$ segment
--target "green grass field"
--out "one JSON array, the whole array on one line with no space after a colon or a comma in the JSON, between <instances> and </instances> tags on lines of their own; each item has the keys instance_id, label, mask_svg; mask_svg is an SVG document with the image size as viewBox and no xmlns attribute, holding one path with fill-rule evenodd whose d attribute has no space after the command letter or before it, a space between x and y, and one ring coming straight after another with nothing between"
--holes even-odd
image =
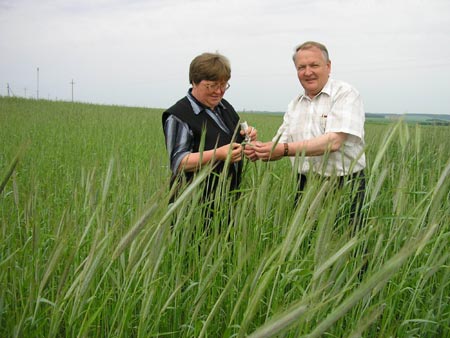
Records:
<instances>
[{"instance_id":1,"label":"green grass field","mask_svg":"<svg viewBox=\"0 0 450 338\"><path fill-rule=\"evenodd\" d=\"M218 190L210 232L204 232L204 206L200 200L202 179L209 168L201 173L175 204L168 208L168 184L170 175L161 124L161 110L0 97L0 337L417 337L450 337L450 128L443 126L421 126L399 122L394 124L366 124L367 162L367 196L363 207L365 227L354 236L350 235L348 219L349 188L335 192L328 184L310 184L297 208L294 203L296 175L288 161L245 163L243 182L239 197ZM258 129L261 141L271 139L282 120L281 116L242 114L243 118Z\"/></svg>"}]
</instances>

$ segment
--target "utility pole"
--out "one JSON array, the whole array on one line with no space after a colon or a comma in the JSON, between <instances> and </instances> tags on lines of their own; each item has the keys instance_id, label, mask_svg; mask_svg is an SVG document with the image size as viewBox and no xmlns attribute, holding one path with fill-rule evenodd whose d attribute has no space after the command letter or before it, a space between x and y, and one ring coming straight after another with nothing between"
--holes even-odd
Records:
<instances>
[{"instance_id":1,"label":"utility pole","mask_svg":"<svg viewBox=\"0 0 450 338\"><path fill-rule=\"evenodd\" d=\"M37 67L37 98L39 101L39 67Z\"/></svg>"},{"instance_id":2,"label":"utility pole","mask_svg":"<svg viewBox=\"0 0 450 338\"><path fill-rule=\"evenodd\" d=\"M73 87L75 83L74 84L73 78L71 82L70 81L71 87L72 99L72 103L74 101L73 88Z\"/></svg>"},{"instance_id":3,"label":"utility pole","mask_svg":"<svg viewBox=\"0 0 450 338\"><path fill-rule=\"evenodd\" d=\"M13 92L11 87L10 86L8 82L7 85L7 94L9 98L12 94L13 98L15 96L14 92Z\"/></svg>"},{"instance_id":4,"label":"utility pole","mask_svg":"<svg viewBox=\"0 0 450 338\"><path fill-rule=\"evenodd\" d=\"M10 94L10 87L8 82L7 84L7 95L9 98Z\"/></svg>"}]
</instances>

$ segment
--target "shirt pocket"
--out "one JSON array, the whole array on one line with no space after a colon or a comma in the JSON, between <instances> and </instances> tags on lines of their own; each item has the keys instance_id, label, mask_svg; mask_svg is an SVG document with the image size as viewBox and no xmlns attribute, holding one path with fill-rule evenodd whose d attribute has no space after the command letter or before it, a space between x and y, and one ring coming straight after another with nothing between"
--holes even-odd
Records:
<instances>
[{"instance_id":1,"label":"shirt pocket","mask_svg":"<svg viewBox=\"0 0 450 338\"><path fill-rule=\"evenodd\" d=\"M311 118L311 128L313 135L311 136L316 137L324 134L326 129L327 123L327 115L317 115Z\"/></svg>"},{"instance_id":2,"label":"shirt pocket","mask_svg":"<svg viewBox=\"0 0 450 338\"><path fill-rule=\"evenodd\" d=\"M327 124L328 115L324 114L322 114L319 119L320 126L322 133L325 133L326 128Z\"/></svg>"}]
</instances>

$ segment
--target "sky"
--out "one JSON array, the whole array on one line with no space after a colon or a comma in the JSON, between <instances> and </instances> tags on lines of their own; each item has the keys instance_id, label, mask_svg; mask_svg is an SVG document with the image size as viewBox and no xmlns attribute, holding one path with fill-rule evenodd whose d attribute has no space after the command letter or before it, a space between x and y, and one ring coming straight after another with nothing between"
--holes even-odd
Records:
<instances>
[{"instance_id":1,"label":"sky","mask_svg":"<svg viewBox=\"0 0 450 338\"><path fill-rule=\"evenodd\" d=\"M72 100L83 102L158 108L167 108L184 96L189 88L188 71L191 59L204 52L218 52L228 57L232 66L231 86L224 96L238 111L263 111L284 112L289 102L302 91L292 60L293 49L303 41L314 40L324 43L329 51L331 62L331 77L351 83L362 95L366 112L403 114L410 113L450 114L450 0L125 0L0 0L0 95L10 95L34 97L53 100Z\"/></svg>"}]
</instances>

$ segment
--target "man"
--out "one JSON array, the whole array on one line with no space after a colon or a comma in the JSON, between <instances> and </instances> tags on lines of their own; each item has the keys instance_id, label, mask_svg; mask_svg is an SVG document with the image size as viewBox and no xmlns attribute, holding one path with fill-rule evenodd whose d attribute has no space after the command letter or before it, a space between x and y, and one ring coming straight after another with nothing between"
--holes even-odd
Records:
<instances>
[{"instance_id":1,"label":"man","mask_svg":"<svg viewBox=\"0 0 450 338\"><path fill-rule=\"evenodd\" d=\"M231 189L237 188L241 179L243 147L241 143L244 139L242 135L236 132L239 122L239 116L229 102L222 98L230 86L228 82L231 76L231 68L227 58L217 53L203 53L192 60L189 71L189 81L192 86L186 95L162 114L162 121L168 154L170 159L170 166L172 173L171 186L181 177L189 182L197 171L204 165L210 163L214 164L213 174L208 177L205 192L205 197L214 191L218 182L217 176L225 170L225 162L229 153L231 165L227 172L230 178ZM256 129L249 127L247 132L251 139L256 139ZM252 149L247 149L244 153L251 158L256 158ZM202 137L204 137L204 147L202 151ZM176 197L176 193L171 199L173 201Z\"/></svg>"},{"instance_id":2,"label":"man","mask_svg":"<svg viewBox=\"0 0 450 338\"><path fill-rule=\"evenodd\" d=\"M365 183L364 174L365 163L364 144L364 128L365 114L361 97L355 89L345 82L330 79L331 63L327 49L323 44L312 41L308 41L296 47L293 59L299 80L304 90L294 99L290 102L282 124L272 142L255 142L254 148L257 156L263 160L277 160L288 155L294 165L296 154L305 155L305 159L298 168L299 176L299 190L302 191L305 187L307 179L307 174L310 170L316 175L323 177L330 177L336 175L341 186L347 181L351 181L358 193L356 197L352 202L352 217L361 206L364 196Z\"/></svg>"}]
</instances>

